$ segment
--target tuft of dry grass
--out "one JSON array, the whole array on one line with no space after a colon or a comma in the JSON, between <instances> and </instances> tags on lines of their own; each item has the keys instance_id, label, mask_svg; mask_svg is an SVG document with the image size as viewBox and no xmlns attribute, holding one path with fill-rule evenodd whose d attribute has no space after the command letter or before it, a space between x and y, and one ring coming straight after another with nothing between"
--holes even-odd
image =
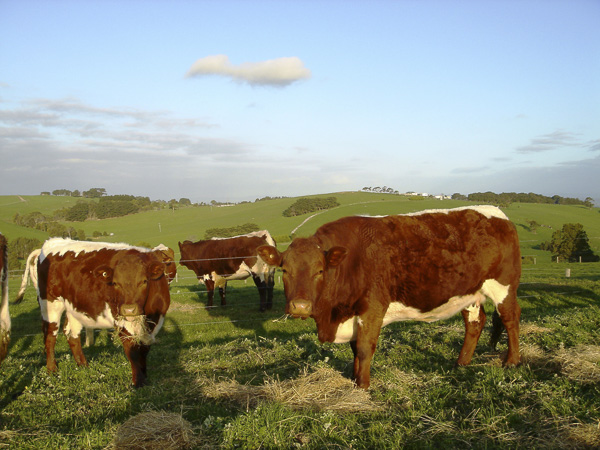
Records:
<instances>
[{"instance_id":1,"label":"tuft of dry grass","mask_svg":"<svg viewBox=\"0 0 600 450\"><path fill-rule=\"evenodd\" d=\"M555 361L561 365L561 373L570 379L587 384L596 383L600 382L600 346L588 345L579 345L573 348L559 350L554 357Z\"/></svg>"},{"instance_id":2,"label":"tuft of dry grass","mask_svg":"<svg viewBox=\"0 0 600 450\"><path fill-rule=\"evenodd\" d=\"M561 374L571 380L580 382L585 384L600 383L600 346L590 345L580 345L570 348L562 348L554 352L546 352L540 347L534 344L525 344L520 347L521 356L521 360L523 364ZM494 358L487 364L497 366L501 365L501 358Z\"/></svg>"},{"instance_id":3,"label":"tuft of dry grass","mask_svg":"<svg viewBox=\"0 0 600 450\"><path fill-rule=\"evenodd\" d=\"M269 378L261 386L243 385L234 380L218 382L206 379L199 380L202 385L201 390L204 395L211 398L227 400L247 408L254 408L260 401L278 402L288 406L293 409L298 410L349 412L379 411L380 406L371 400L369 393L365 390L356 388L352 381L344 377L337 371L331 368L321 367L309 373L307 369L296 379L281 381L277 379Z\"/></svg>"},{"instance_id":4,"label":"tuft of dry grass","mask_svg":"<svg viewBox=\"0 0 600 450\"><path fill-rule=\"evenodd\" d=\"M106 449L143 450L171 450L192 448L195 443L195 436L191 425L179 414L158 411L141 413L129 419L119 427L111 443Z\"/></svg>"}]
</instances>

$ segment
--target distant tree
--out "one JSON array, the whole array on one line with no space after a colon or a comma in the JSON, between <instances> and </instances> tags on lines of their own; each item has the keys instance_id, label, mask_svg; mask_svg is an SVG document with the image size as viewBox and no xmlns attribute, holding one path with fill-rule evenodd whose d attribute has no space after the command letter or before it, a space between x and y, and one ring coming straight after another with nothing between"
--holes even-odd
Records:
<instances>
[{"instance_id":1,"label":"distant tree","mask_svg":"<svg viewBox=\"0 0 600 450\"><path fill-rule=\"evenodd\" d=\"M259 226L254 223L247 223L245 224L227 228L212 228L208 229L205 233L204 239L210 239L214 237L231 237L238 236L252 232L260 230Z\"/></svg>"},{"instance_id":2,"label":"distant tree","mask_svg":"<svg viewBox=\"0 0 600 450\"><path fill-rule=\"evenodd\" d=\"M468 199L467 198L465 195L459 193L455 193L450 197L454 200L460 200L464 201Z\"/></svg>"},{"instance_id":3,"label":"distant tree","mask_svg":"<svg viewBox=\"0 0 600 450\"><path fill-rule=\"evenodd\" d=\"M39 240L34 238L18 237L18 238L10 240L8 246L8 261L9 269L14 270L18 270L22 269L24 261L33 250L41 247L43 243Z\"/></svg>"},{"instance_id":4,"label":"distant tree","mask_svg":"<svg viewBox=\"0 0 600 450\"><path fill-rule=\"evenodd\" d=\"M52 195L57 196L71 196L72 194L73 193L69 190L65 189L58 189L53 191L52 190Z\"/></svg>"},{"instance_id":5,"label":"distant tree","mask_svg":"<svg viewBox=\"0 0 600 450\"><path fill-rule=\"evenodd\" d=\"M336 197L328 197L326 198L301 198L294 202L290 207L283 211L283 217L292 217L316 211L330 209L340 205L337 201Z\"/></svg>"},{"instance_id":6,"label":"distant tree","mask_svg":"<svg viewBox=\"0 0 600 450\"><path fill-rule=\"evenodd\" d=\"M182 198L179 200L179 204L182 206L191 206L192 203L190 199L186 198Z\"/></svg>"},{"instance_id":7,"label":"distant tree","mask_svg":"<svg viewBox=\"0 0 600 450\"><path fill-rule=\"evenodd\" d=\"M65 216L65 220L70 221L76 221L81 222L85 221L88 217L90 209L88 202L82 201L78 201L73 207L69 208Z\"/></svg>"},{"instance_id":8,"label":"distant tree","mask_svg":"<svg viewBox=\"0 0 600 450\"><path fill-rule=\"evenodd\" d=\"M74 197L81 197L82 195L80 191L78 190L74 190L71 195Z\"/></svg>"},{"instance_id":9,"label":"distant tree","mask_svg":"<svg viewBox=\"0 0 600 450\"><path fill-rule=\"evenodd\" d=\"M537 234L537 230L539 227L541 225L534 220L526 220L527 224L528 224L531 231L535 234Z\"/></svg>"},{"instance_id":10,"label":"distant tree","mask_svg":"<svg viewBox=\"0 0 600 450\"><path fill-rule=\"evenodd\" d=\"M594 204L594 199L590 197L587 197L584 202L585 204L588 208L592 208Z\"/></svg>"},{"instance_id":11,"label":"distant tree","mask_svg":"<svg viewBox=\"0 0 600 450\"><path fill-rule=\"evenodd\" d=\"M580 260L584 262L596 262L600 260L600 257L594 254L589 244L589 239L581 224L577 223L568 223L563 225L562 229L554 231L549 247L550 251L553 253L552 258L554 259L559 258L571 262L576 262Z\"/></svg>"},{"instance_id":12,"label":"distant tree","mask_svg":"<svg viewBox=\"0 0 600 450\"><path fill-rule=\"evenodd\" d=\"M90 198L99 198L105 195L106 195L106 189L104 188L91 188L90 190L86 191L83 192L83 197Z\"/></svg>"}]
</instances>

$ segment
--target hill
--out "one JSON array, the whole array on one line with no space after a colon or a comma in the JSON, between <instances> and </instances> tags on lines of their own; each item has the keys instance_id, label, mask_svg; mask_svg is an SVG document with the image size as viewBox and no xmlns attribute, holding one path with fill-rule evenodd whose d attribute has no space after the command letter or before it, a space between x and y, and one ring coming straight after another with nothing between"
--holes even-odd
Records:
<instances>
[{"instance_id":1,"label":"hill","mask_svg":"<svg viewBox=\"0 0 600 450\"><path fill-rule=\"evenodd\" d=\"M89 238L96 232L107 233L102 239L110 242L147 243L153 246L163 243L177 250L177 241L203 239L206 231L211 228L227 228L250 222L270 231L282 248L294 233L295 237L311 235L322 224L349 215L379 215L408 213L426 209L451 208L475 203L463 200L442 200L432 199L412 200L408 197L390 194L363 192L341 192L324 194L312 197L335 197L340 206L328 210L291 217L285 217L281 214L299 198L280 198L226 206L188 206L173 210L167 209L148 211L117 218L79 222L60 222L76 229L82 229ZM561 228L564 223L581 223L588 234L593 251L600 255L600 210L579 205L567 205L515 203L502 209L517 226L524 255L531 255L543 258L548 257L549 253L536 249L540 242L549 240L554 230ZM80 199L69 197L45 196L0 196L0 231L10 240L21 236L45 240L49 234L33 229L15 225L12 219L16 213L25 214L37 211L49 215L59 209L72 206ZM534 221L541 225L535 231L530 228L529 221Z\"/></svg>"}]
</instances>

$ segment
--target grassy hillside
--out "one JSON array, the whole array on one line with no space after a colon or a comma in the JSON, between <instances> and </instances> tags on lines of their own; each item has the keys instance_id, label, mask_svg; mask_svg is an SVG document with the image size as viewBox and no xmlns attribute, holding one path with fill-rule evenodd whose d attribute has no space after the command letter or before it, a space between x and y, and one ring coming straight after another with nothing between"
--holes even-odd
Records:
<instances>
[{"instance_id":1,"label":"grassy hillside","mask_svg":"<svg viewBox=\"0 0 600 450\"><path fill-rule=\"evenodd\" d=\"M177 249L177 241L203 239L206 229L218 227L230 227L250 222L270 231L272 235L278 237L279 245L284 246L293 230L298 237L312 234L320 225L345 216L358 214L371 215L399 214L413 212L425 209L450 208L471 204L465 201L427 199L423 200L410 200L406 197L387 194L356 192L322 194L336 197L341 206L327 211L288 218L282 216L282 212L295 202L295 198L276 199L225 207L189 207L173 210L150 211L112 219L64 223L77 229L83 229L89 238L96 231L113 233L104 240L133 243L146 242L154 246L161 243ZM514 203L503 210L517 226L524 254L549 258L549 253L536 250L540 242L549 240L554 230L561 228L564 223L574 222L583 224L595 253L600 254L600 210L596 208L591 209L580 206ZM46 233L13 225L12 220L15 213L25 214L35 211L49 214L58 209L74 205L78 199L67 197L41 196L0 196L0 231L10 239L22 236L43 240L48 237ZM534 220L542 226L535 232L529 228L527 220Z\"/></svg>"}]
</instances>

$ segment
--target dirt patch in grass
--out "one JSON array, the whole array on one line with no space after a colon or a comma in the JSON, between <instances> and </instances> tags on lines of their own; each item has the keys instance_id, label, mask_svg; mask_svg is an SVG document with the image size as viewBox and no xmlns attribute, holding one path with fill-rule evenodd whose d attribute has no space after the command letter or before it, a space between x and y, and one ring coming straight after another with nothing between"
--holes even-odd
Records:
<instances>
[{"instance_id":1,"label":"dirt patch in grass","mask_svg":"<svg viewBox=\"0 0 600 450\"><path fill-rule=\"evenodd\" d=\"M239 405L248 409L256 407L260 401L277 402L284 404L295 410L350 412L362 412L379 410L380 406L371 400L369 393L365 390L356 388L352 381L344 377L337 371L331 368L318 368L309 373L307 369L296 379L282 381L272 378L268 378L263 385L243 385L234 380L216 382L205 378L197 380L201 385L201 390L204 395L210 398L226 400Z\"/></svg>"}]
</instances>

